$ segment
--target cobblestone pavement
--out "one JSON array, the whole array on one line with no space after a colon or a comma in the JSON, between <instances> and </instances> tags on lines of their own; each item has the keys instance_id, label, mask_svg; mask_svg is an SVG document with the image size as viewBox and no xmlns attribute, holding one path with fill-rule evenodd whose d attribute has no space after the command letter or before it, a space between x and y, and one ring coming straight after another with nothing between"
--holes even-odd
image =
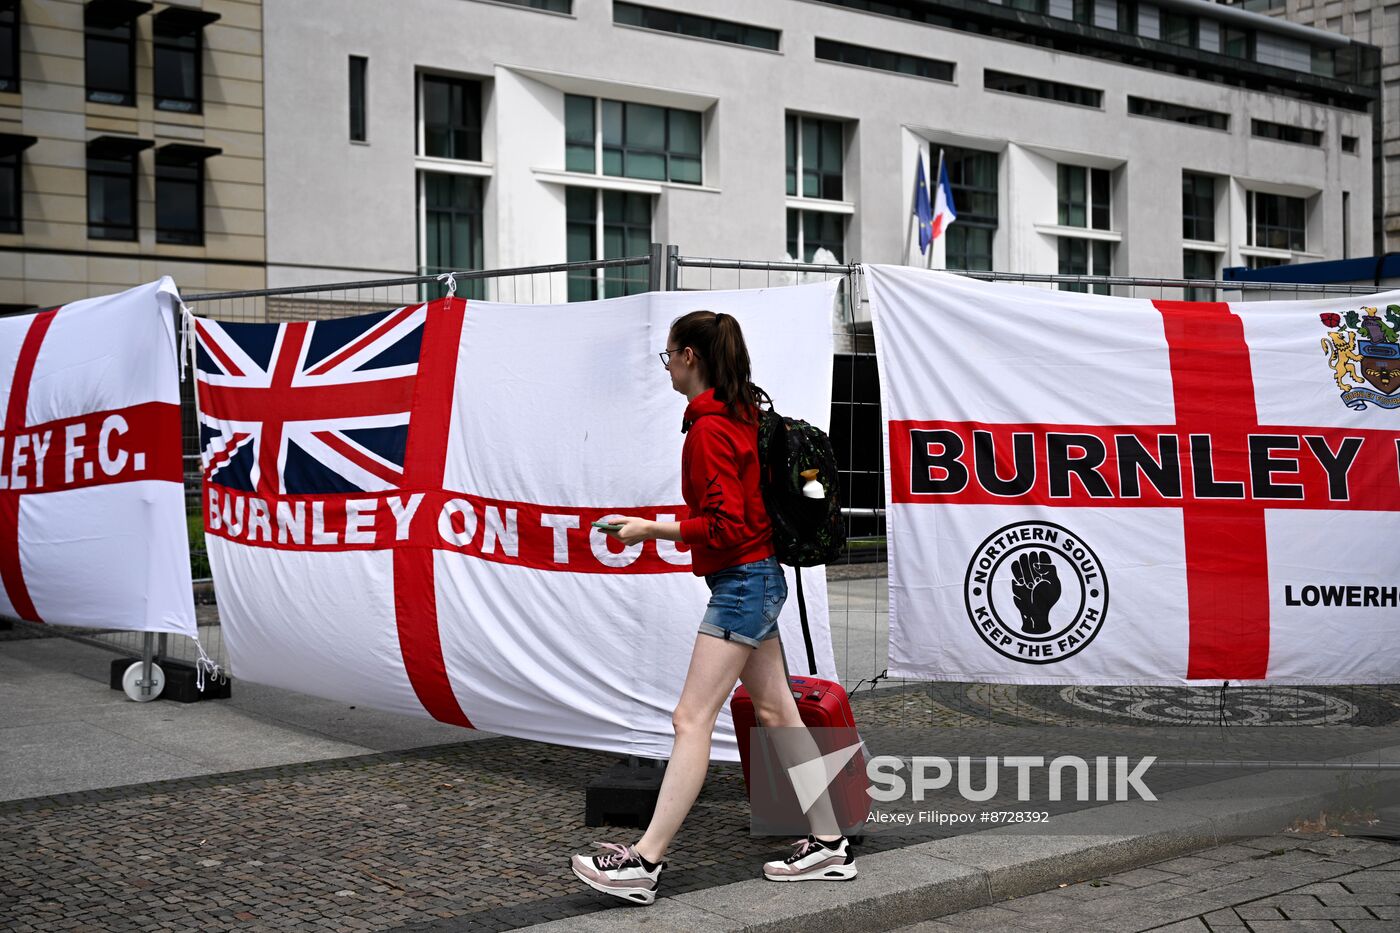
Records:
<instances>
[{"instance_id":1,"label":"cobblestone pavement","mask_svg":"<svg viewBox=\"0 0 1400 933\"><path fill-rule=\"evenodd\" d=\"M1343 931L1351 933L1400 929L1400 843L1327 835L1280 834L1217 847L1130 871L902 928L898 933L950 933L954 931L995 930L1011 933L1078 933L1082 931L1160 931L1164 933L1285 933L1289 931Z\"/></svg>"},{"instance_id":2,"label":"cobblestone pavement","mask_svg":"<svg viewBox=\"0 0 1400 933\"><path fill-rule=\"evenodd\" d=\"M583 827L583 786L613 763L616 756L502 738L459 745L373 755L0 803L0 930L278 930L315 927L352 930L500 930L587 913L613 906L574 881L564 859L596 839L631 840L637 831ZM884 682L855 691L852 702L861 727L1031 727L1082 724L1173 726L1225 723L1260 726L1393 725L1400 723L1400 687L1197 690L1174 688L1079 688ZM738 765L715 766L675 848L665 893L678 894L756 877L759 864L784 847L748 834L748 808ZM1274 856L1234 853L1225 868L1284 866L1314 854ZM862 855L931 838L884 833L867 836ZM1080 885L1092 902L1129 884ZM54 634L18 626L0 633L0 641ZM1328 876L1301 877L1293 887L1325 882L1357 867L1348 862ZM216 607L201 607L201 626L217 628ZM1212 779L1197 773L1167 787ZM1173 887L1133 895L1175 892Z\"/></svg>"}]
</instances>

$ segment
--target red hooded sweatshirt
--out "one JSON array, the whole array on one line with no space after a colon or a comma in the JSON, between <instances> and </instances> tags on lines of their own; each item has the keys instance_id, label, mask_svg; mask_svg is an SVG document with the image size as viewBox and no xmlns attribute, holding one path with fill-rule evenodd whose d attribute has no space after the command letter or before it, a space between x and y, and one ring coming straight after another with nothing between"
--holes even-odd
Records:
<instances>
[{"instance_id":1,"label":"red hooded sweatshirt","mask_svg":"<svg viewBox=\"0 0 1400 933\"><path fill-rule=\"evenodd\" d=\"M725 403L716 400L712 388L695 397L686 408L682 429L686 434L682 455L682 495L691 515L680 523L681 540L691 547L693 572L700 577L737 565L763 559L773 554L771 524L761 497L756 424L746 424L729 417Z\"/></svg>"}]
</instances>

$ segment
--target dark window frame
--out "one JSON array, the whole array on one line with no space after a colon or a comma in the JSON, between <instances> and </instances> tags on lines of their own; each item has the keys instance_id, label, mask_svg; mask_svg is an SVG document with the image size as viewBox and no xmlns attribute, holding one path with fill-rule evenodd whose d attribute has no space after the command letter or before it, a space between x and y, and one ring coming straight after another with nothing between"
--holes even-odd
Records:
<instances>
[{"instance_id":1,"label":"dark window frame","mask_svg":"<svg viewBox=\"0 0 1400 933\"><path fill-rule=\"evenodd\" d=\"M838 263L844 262L845 248L845 238L847 234L847 215L839 213L788 208L786 214L786 253L799 262L814 262L817 249L826 248L835 256ZM822 227L834 227L838 232L833 235Z\"/></svg>"},{"instance_id":2,"label":"dark window frame","mask_svg":"<svg viewBox=\"0 0 1400 933\"><path fill-rule=\"evenodd\" d=\"M655 206L649 194L570 186L566 191L566 226L576 233L584 233L590 252L586 257L572 250L565 255L568 262L589 261L625 257L609 255L609 241L617 241L625 254L629 239L635 239L639 231L645 229L644 241L650 245L655 219ZM618 267L601 269L571 270L568 275L568 301L576 301L645 293L649 284L644 267ZM628 214L644 205L647 219L645 224L630 218Z\"/></svg>"},{"instance_id":3,"label":"dark window frame","mask_svg":"<svg viewBox=\"0 0 1400 933\"><path fill-rule=\"evenodd\" d=\"M484 81L475 78L451 76L428 72L419 72L418 81L420 154L426 157L478 162L483 160L483 124L485 89ZM429 84L442 85L447 91L448 121L430 123L427 104L428 88ZM447 142L444 152L433 152L431 132L443 133ZM458 152L460 140L464 152ZM457 92L461 94L459 102L456 97Z\"/></svg>"},{"instance_id":4,"label":"dark window frame","mask_svg":"<svg viewBox=\"0 0 1400 933\"><path fill-rule=\"evenodd\" d=\"M139 154L135 152L125 153L112 153L99 156L89 155L87 161L87 235L89 239L130 242L138 240L140 227L138 198ZM129 182L128 208L131 218L130 226L93 220L93 178L117 178ZM120 171L114 169L118 164L127 166L126 170ZM107 163L94 169L94 163Z\"/></svg>"},{"instance_id":5,"label":"dark window frame","mask_svg":"<svg viewBox=\"0 0 1400 933\"><path fill-rule=\"evenodd\" d=\"M162 24L160 19L156 18L153 25L153 49L152 58L154 106L157 111L198 114L203 113L203 54L204 46L202 29L176 30ZM159 94L162 62L170 63L176 56L193 60L193 97L177 97Z\"/></svg>"},{"instance_id":6,"label":"dark window frame","mask_svg":"<svg viewBox=\"0 0 1400 933\"><path fill-rule=\"evenodd\" d=\"M17 2L12 3L0 3L0 50L7 54L9 59L8 67L0 71L0 92L9 93L20 93L22 86L20 44L19 39L21 24L21 5Z\"/></svg>"},{"instance_id":7,"label":"dark window frame","mask_svg":"<svg viewBox=\"0 0 1400 933\"><path fill-rule=\"evenodd\" d=\"M1199 18L1188 13L1183 13L1164 7L1159 7L1159 31L1160 41L1173 45L1189 48L1199 48L1200 23ZM1185 28L1185 42L1169 37L1168 30L1169 21L1177 26Z\"/></svg>"},{"instance_id":8,"label":"dark window frame","mask_svg":"<svg viewBox=\"0 0 1400 933\"><path fill-rule=\"evenodd\" d=\"M1127 111L1129 115L1178 123L1186 125L1228 132L1230 119L1228 114L1203 109L1190 106L1129 95L1127 99Z\"/></svg>"},{"instance_id":9,"label":"dark window frame","mask_svg":"<svg viewBox=\"0 0 1400 933\"><path fill-rule=\"evenodd\" d=\"M136 107L136 65L137 19L140 14L107 25L95 20L90 3L85 9L84 38L85 98L89 102L117 106ZM126 60L126 72L123 86L94 86L92 69L97 49L123 47ZM124 30L125 37L116 34ZM114 97L119 99L100 99L105 97Z\"/></svg>"},{"instance_id":10,"label":"dark window frame","mask_svg":"<svg viewBox=\"0 0 1400 933\"><path fill-rule=\"evenodd\" d=\"M1307 199L1300 197L1250 190L1246 194L1247 222L1246 232L1248 247L1286 250L1296 252L1306 252L1307 232Z\"/></svg>"},{"instance_id":11,"label":"dark window frame","mask_svg":"<svg viewBox=\"0 0 1400 933\"><path fill-rule=\"evenodd\" d=\"M0 183L9 175L8 183L11 191L14 214L9 216L0 215L0 234L23 234L23 188L22 183L23 161L23 150L0 156Z\"/></svg>"},{"instance_id":12,"label":"dark window frame","mask_svg":"<svg viewBox=\"0 0 1400 933\"><path fill-rule=\"evenodd\" d=\"M206 227L205 218L205 184L207 179L203 159L164 159L158 151L155 161L155 220L156 242L162 244L193 246L205 246ZM194 198L194 216L197 222L193 228L181 228L162 225L162 205L179 189L192 189ZM193 177L179 177L186 173L192 173Z\"/></svg>"},{"instance_id":13,"label":"dark window frame","mask_svg":"<svg viewBox=\"0 0 1400 933\"><path fill-rule=\"evenodd\" d=\"M1111 241L1060 235L1057 239L1058 275L1113 276L1113 255L1116 244ZM1059 283L1058 290L1085 293L1091 292L1103 295L1111 295L1111 288L1105 283ZM1080 249L1084 255L1082 264L1073 253ZM1100 268L1104 263L1109 267L1105 270Z\"/></svg>"},{"instance_id":14,"label":"dark window frame","mask_svg":"<svg viewBox=\"0 0 1400 933\"><path fill-rule=\"evenodd\" d=\"M681 108L581 95L565 95L565 157L567 170L607 177L631 178L665 184L702 186L704 182L704 113ZM661 148L629 142L629 123L641 112L640 107L661 111ZM627 172L629 156L660 158L663 168L661 177ZM593 160L585 159L586 145L578 118L589 110L583 106L585 101L592 103ZM693 122L695 142L694 150L683 149L673 140L677 123L682 120ZM682 177L678 165L693 163L694 178ZM610 140L614 123L616 127L616 140ZM593 165L591 170L584 168L585 163Z\"/></svg>"},{"instance_id":15,"label":"dark window frame","mask_svg":"<svg viewBox=\"0 0 1400 933\"><path fill-rule=\"evenodd\" d=\"M621 0L613 2L613 20L615 24L650 30L689 38L693 38L770 51L780 51L782 31L725 19L653 7Z\"/></svg>"},{"instance_id":16,"label":"dark window frame","mask_svg":"<svg viewBox=\"0 0 1400 933\"><path fill-rule=\"evenodd\" d=\"M792 183L785 188L788 196L813 199L839 201L844 200L844 174L846 147L846 123L843 121L788 112L785 116L785 130L786 178ZM821 156L828 151L828 137L833 131L839 140L837 148L839 163L833 170ZM818 165L814 168L808 166L808 150L811 136L815 136L815 147ZM815 180L817 194L806 194L808 179Z\"/></svg>"},{"instance_id":17,"label":"dark window frame","mask_svg":"<svg viewBox=\"0 0 1400 933\"><path fill-rule=\"evenodd\" d=\"M1257 33L1252 30L1226 23L1220 23L1220 54L1236 59L1253 61L1256 57L1257 45ZM1241 40L1245 43L1240 55L1230 49L1233 43Z\"/></svg>"},{"instance_id":18,"label":"dark window frame","mask_svg":"<svg viewBox=\"0 0 1400 933\"><path fill-rule=\"evenodd\" d=\"M1085 229L1112 230L1112 179L1111 170L1061 162L1057 166L1057 225ZM1084 223L1076 223L1073 219L1076 212L1082 214ZM1075 193L1083 193L1082 201Z\"/></svg>"},{"instance_id":19,"label":"dark window frame","mask_svg":"<svg viewBox=\"0 0 1400 933\"><path fill-rule=\"evenodd\" d=\"M1251 123L1251 135L1255 138L1266 139L1319 148L1323 143L1323 132L1316 130L1252 118Z\"/></svg>"},{"instance_id":20,"label":"dark window frame","mask_svg":"<svg viewBox=\"0 0 1400 933\"><path fill-rule=\"evenodd\" d=\"M422 274L431 275L445 272L484 268L484 248L485 244L484 209L486 178L456 173L424 170L418 173L423 213L423 257ZM436 240L438 249L434 252L434 224L445 220L451 241L448 248L449 258L454 259L461 254L456 248L455 236L458 219L464 219L467 231L466 258L464 263L452 262L445 266L432 260L441 259L443 242L439 231ZM453 189L453 198L457 193L455 186L464 182L469 193L464 206L453 201L434 203L430 197L435 180L446 180ZM477 279L459 283L457 294L465 298L484 299L486 281Z\"/></svg>"},{"instance_id":21,"label":"dark window frame","mask_svg":"<svg viewBox=\"0 0 1400 933\"><path fill-rule=\"evenodd\" d=\"M995 234L999 226L999 152L949 147L942 151L958 213L957 222L947 229L946 265L949 270L974 271L992 271L994 259L993 252ZM977 173L979 162L984 169L989 160L991 185L981 184L968 177ZM974 252L973 241L985 239L985 250L978 248ZM991 213L980 210L980 206L989 204L992 209ZM985 264L972 259L985 257Z\"/></svg>"},{"instance_id":22,"label":"dark window frame","mask_svg":"<svg viewBox=\"0 0 1400 933\"><path fill-rule=\"evenodd\" d=\"M368 77L367 73L369 60L366 56L350 55L348 61L349 139L353 142L368 142L367 130L368 114Z\"/></svg>"},{"instance_id":23,"label":"dark window frame","mask_svg":"<svg viewBox=\"0 0 1400 933\"><path fill-rule=\"evenodd\" d=\"M817 60L843 64L928 80L951 83L955 81L956 66L954 62L897 52L817 37L814 42L814 56Z\"/></svg>"},{"instance_id":24,"label":"dark window frame","mask_svg":"<svg viewBox=\"0 0 1400 933\"><path fill-rule=\"evenodd\" d=\"M1216 280L1220 258L1219 254L1210 251L1191 249L1183 249L1183 278L1201 280L1205 279ZM1211 301L1215 299L1214 289L1195 287L1185 287L1183 291L1183 299L1189 301Z\"/></svg>"},{"instance_id":25,"label":"dark window frame","mask_svg":"<svg viewBox=\"0 0 1400 933\"><path fill-rule=\"evenodd\" d=\"M983 69L983 89L1095 109L1102 110L1103 90L1045 79L1003 72L991 69Z\"/></svg>"},{"instance_id":26,"label":"dark window frame","mask_svg":"<svg viewBox=\"0 0 1400 933\"><path fill-rule=\"evenodd\" d=\"M1202 173L1182 171L1182 187L1183 239L1200 242L1215 242L1216 198L1216 177Z\"/></svg>"}]
</instances>

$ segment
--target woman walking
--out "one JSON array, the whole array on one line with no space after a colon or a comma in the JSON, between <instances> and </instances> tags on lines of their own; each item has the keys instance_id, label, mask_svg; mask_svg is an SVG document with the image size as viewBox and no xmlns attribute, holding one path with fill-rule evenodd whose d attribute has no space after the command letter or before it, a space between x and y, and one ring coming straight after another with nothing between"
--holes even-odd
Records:
<instances>
[{"instance_id":1,"label":"woman walking","mask_svg":"<svg viewBox=\"0 0 1400 933\"><path fill-rule=\"evenodd\" d=\"M682 692L672 718L676 738L652 821L635 845L604 843L600 855L571 857L573 873L595 889L640 904L654 902L666 852L697 797L708 770L712 732L719 711L738 680L748 689L762 727L803 727L788 684L778 638L777 618L787 595L786 581L772 549L770 523L761 496L757 433L759 391L751 384L749 357L738 320L724 313L696 310L674 321L661 357L674 389L689 400L683 419L682 494L690 516L681 522L657 522L635 517L618 518L615 536L628 545L655 538L689 544L694 574L704 577L712 595L699 629ZM856 871L848 840L837 831L800 839L792 856L763 865L764 876L776 881L854 878ZM813 827L835 830L836 821L825 795L810 810Z\"/></svg>"}]
</instances>

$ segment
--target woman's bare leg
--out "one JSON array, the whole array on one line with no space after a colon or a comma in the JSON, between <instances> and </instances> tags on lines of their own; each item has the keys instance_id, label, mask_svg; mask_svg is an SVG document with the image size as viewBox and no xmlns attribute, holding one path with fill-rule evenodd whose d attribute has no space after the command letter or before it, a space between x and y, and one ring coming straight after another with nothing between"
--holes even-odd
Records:
<instances>
[{"instance_id":1,"label":"woman's bare leg","mask_svg":"<svg viewBox=\"0 0 1400 933\"><path fill-rule=\"evenodd\" d=\"M698 796L709 766L713 727L719 711L755 649L735 641L698 634L682 693L673 717L675 743L662 783L655 812L644 834L634 848L649 861L659 861L664 855Z\"/></svg>"},{"instance_id":2,"label":"woman's bare leg","mask_svg":"<svg viewBox=\"0 0 1400 933\"><path fill-rule=\"evenodd\" d=\"M739 677L753 701L759 723L766 728L786 728L791 730L775 735L775 748L784 767L788 768L819 757L821 753L815 741L805 729L787 679L778 638L765 640L748 660ZM828 793L823 793L807 812L812 831L818 838L833 840L841 837L840 829Z\"/></svg>"}]
</instances>

